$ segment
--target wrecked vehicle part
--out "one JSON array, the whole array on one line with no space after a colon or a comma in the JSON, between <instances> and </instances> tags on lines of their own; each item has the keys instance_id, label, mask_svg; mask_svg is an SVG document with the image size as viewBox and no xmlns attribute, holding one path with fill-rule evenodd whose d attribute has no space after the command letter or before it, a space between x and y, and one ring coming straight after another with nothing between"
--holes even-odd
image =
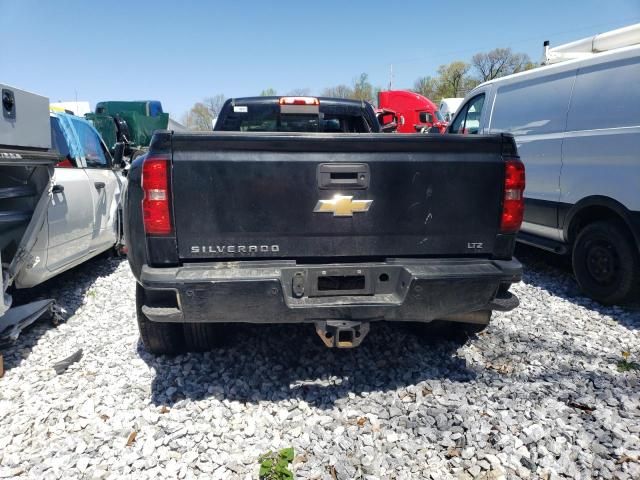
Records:
<instances>
[{"instance_id":1,"label":"wrecked vehicle part","mask_svg":"<svg viewBox=\"0 0 640 480\"><path fill-rule=\"evenodd\" d=\"M21 270L38 259L32 258L31 251L45 220L50 198L51 180L53 176L53 165L28 165L29 156L22 152L21 165L8 165L0 159L0 257L2 268L2 302L0 302L0 343L15 341L21 330L35 321L51 307L53 300L43 300L12 308L12 297L7 291ZM51 156L51 162L55 161L55 156ZM43 158L38 154L38 161Z\"/></svg>"},{"instance_id":2,"label":"wrecked vehicle part","mask_svg":"<svg viewBox=\"0 0 640 480\"><path fill-rule=\"evenodd\" d=\"M57 374L59 375L63 373L73 364L79 361L82 357L84 349L80 348L70 356L54 364L53 367Z\"/></svg>"},{"instance_id":3,"label":"wrecked vehicle part","mask_svg":"<svg viewBox=\"0 0 640 480\"><path fill-rule=\"evenodd\" d=\"M4 315L0 317L0 348L1 348L15 341L18 337L22 330L47 314L52 312L53 299L46 299L29 303L29 304L14 307L8 310Z\"/></svg>"},{"instance_id":4,"label":"wrecked vehicle part","mask_svg":"<svg viewBox=\"0 0 640 480\"><path fill-rule=\"evenodd\" d=\"M25 266L37 260L32 258L31 253L46 218L47 210L50 201L54 166L59 158L51 150L51 135L49 119L49 99L1 84L2 90L2 114L0 118L0 264L2 271L0 278L2 288L0 302L0 342L15 340L23 328L35 321L50 308L54 300L43 300L12 308L12 300L7 290Z\"/></svg>"},{"instance_id":5,"label":"wrecked vehicle part","mask_svg":"<svg viewBox=\"0 0 640 480\"><path fill-rule=\"evenodd\" d=\"M33 262L30 253L37 240L38 234L42 228L43 224L45 220L51 196L51 192L54 170L52 166L48 166L42 168L34 169L30 177L38 176L37 182L34 182L34 187L32 191L39 189L41 184L45 185L35 205L32 210L27 210L21 211L27 223L13 233L14 236L22 232L21 238L10 262L7 271L9 281L7 286L11 284L15 278L20 272L27 262ZM0 235L4 244L7 241L4 230ZM2 193L10 188L4 188L0 187L0 199L2 199ZM0 212L0 216L7 212L5 210ZM4 168L0 165L0 171ZM12 167L4 167L8 169Z\"/></svg>"},{"instance_id":6,"label":"wrecked vehicle part","mask_svg":"<svg viewBox=\"0 0 640 480\"><path fill-rule=\"evenodd\" d=\"M6 289L5 285L8 286L8 273L0 269L0 282L2 297L0 304L0 319L4 313L11 307L12 303L12 297L5 291ZM0 252L0 266L2 263L2 258Z\"/></svg>"}]
</instances>

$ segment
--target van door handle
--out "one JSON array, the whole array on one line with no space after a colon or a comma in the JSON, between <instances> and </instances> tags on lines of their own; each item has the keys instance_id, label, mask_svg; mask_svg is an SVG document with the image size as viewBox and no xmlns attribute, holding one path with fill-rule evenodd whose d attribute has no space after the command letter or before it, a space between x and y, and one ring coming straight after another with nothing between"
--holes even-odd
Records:
<instances>
[{"instance_id":1,"label":"van door handle","mask_svg":"<svg viewBox=\"0 0 640 480\"><path fill-rule=\"evenodd\" d=\"M94 182L94 185L96 189L101 190L99 189L104 189L106 185L104 182Z\"/></svg>"},{"instance_id":2,"label":"van door handle","mask_svg":"<svg viewBox=\"0 0 640 480\"><path fill-rule=\"evenodd\" d=\"M64 186L62 185L54 185L52 188L52 193L55 194L64 192Z\"/></svg>"}]
</instances>

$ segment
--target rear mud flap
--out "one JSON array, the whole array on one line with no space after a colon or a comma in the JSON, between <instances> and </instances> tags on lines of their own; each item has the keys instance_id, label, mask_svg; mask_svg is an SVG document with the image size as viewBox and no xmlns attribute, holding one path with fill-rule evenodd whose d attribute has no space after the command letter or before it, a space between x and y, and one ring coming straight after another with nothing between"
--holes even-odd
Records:
<instances>
[{"instance_id":1,"label":"rear mud flap","mask_svg":"<svg viewBox=\"0 0 640 480\"><path fill-rule=\"evenodd\" d=\"M362 341L369 331L370 326L369 322L330 320L328 321L321 321L315 322L316 331L326 346L330 348L351 348L359 346Z\"/></svg>"}]
</instances>

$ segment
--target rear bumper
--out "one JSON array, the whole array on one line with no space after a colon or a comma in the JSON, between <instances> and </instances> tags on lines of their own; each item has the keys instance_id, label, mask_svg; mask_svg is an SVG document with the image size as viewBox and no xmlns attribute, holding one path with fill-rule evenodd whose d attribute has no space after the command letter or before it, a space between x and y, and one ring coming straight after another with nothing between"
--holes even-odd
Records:
<instances>
[{"instance_id":1,"label":"rear bumper","mask_svg":"<svg viewBox=\"0 0 640 480\"><path fill-rule=\"evenodd\" d=\"M335 319L363 321L383 320L398 321L428 321L479 310L511 310L518 305L517 298L499 287L520 281L523 267L517 260L503 261L482 259L391 259L384 262L322 265L300 265L293 261L233 262L200 263L171 268L154 268L144 265L139 280L147 292L141 309L150 320L162 322L237 322L260 323L296 323ZM357 290L337 292L320 288L318 277L343 276L362 277Z\"/></svg>"}]
</instances>

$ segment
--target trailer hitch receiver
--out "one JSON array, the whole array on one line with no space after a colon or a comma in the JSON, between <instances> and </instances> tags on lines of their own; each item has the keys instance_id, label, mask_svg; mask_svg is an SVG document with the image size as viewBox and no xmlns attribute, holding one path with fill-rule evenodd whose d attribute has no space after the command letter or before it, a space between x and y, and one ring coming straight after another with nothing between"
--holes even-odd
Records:
<instances>
[{"instance_id":1,"label":"trailer hitch receiver","mask_svg":"<svg viewBox=\"0 0 640 480\"><path fill-rule=\"evenodd\" d=\"M359 346L363 339L368 334L370 325L369 322L338 320L328 320L326 321L319 321L315 322L316 331L326 346L330 348L336 347L339 348L351 348Z\"/></svg>"}]
</instances>

